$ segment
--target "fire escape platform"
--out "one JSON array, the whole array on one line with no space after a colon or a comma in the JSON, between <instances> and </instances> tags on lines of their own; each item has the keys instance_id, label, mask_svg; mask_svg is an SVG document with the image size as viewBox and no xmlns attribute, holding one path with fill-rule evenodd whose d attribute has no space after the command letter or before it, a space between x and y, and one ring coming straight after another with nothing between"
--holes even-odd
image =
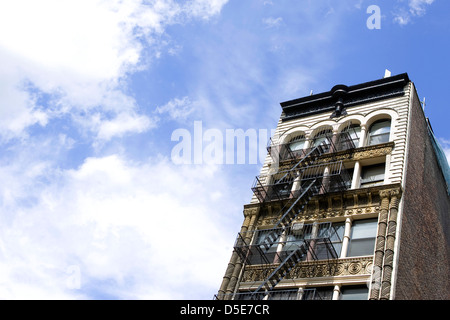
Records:
<instances>
[{"instance_id":1,"label":"fire escape platform","mask_svg":"<svg viewBox=\"0 0 450 320\"><path fill-rule=\"evenodd\" d=\"M368 284L371 277L371 272L373 265L373 255L347 258L342 258L331 260L320 260L299 262L283 280L276 286L277 290L296 288L303 286L312 286L335 285L343 283L348 284ZM266 265L247 265L244 270L241 277L240 288L241 291L252 291L258 288L263 282L268 273L275 269L277 265L268 266Z\"/></svg>"},{"instance_id":2,"label":"fire escape platform","mask_svg":"<svg viewBox=\"0 0 450 320\"><path fill-rule=\"evenodd\" d=\"M324 154L320 156L317 160L317 164L326 163L332 161L353 161L370 158L382 157L387 155L391 153L395 146L394 140L389 142L356 148L337 151L332 154ZM276 164L282 170L284 168L288 169L299 160L293 159L286 159L288 160L283 160ZM269 168L273 165L269 162L268 166ZM332 158L334 160L329 160Z\"/></svg>"}]
</instances>

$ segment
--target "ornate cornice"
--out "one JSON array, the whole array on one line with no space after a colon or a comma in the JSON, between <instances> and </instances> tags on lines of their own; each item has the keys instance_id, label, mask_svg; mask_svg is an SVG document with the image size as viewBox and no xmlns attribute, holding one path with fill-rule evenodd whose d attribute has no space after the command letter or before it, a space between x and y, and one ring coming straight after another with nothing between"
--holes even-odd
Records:
<instances>
[{"instance_id":1,"label":"ornate cornice","mask_svg":"<svg viewBox=\"0 0 450 320\"><path fill-rule=\"evenodd\" d=\"M352 86L338 85L333 87L330 91L304 97L280 103L283 110L281 120L284 121L305 117L319 113L329 112L333 112L332 118L344 115L346 114L345 108L349 107L404 95L404 87L410 81L407 73L398 75Z\"/></svg>"}]
</instances>

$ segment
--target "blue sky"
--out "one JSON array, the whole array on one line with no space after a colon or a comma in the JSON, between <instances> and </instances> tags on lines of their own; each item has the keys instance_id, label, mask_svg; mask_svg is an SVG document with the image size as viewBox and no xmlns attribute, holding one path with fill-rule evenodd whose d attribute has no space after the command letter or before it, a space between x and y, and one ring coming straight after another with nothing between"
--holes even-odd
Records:
<instances>
[{"instance_id":1,"label":"blue sky","mask_svg":"<svg viewBox=\"0 0 450 320\"><path fill-rule=\"evenodd\" d=\"M398 0L394 1L344 0L297 1L279 0L91 1L13 0L0 3L0 271L0 299L211 299L219 287L243 218L242 208L251 198L251 184L262 163L226 164L204 162L200 164L177 164L171 153L176 144L171 135L180 128L194 135L195 123L200 123L204 132L209 129L225 134L226 130L270 130L275 128L281 111L279 102L329 90L337 84L351 85L382 78L386 68L394 74L407 72L416 85L421 99L426 98L425 111L446 154L450 158L450 133L446 124L449 118L446 77L450 70L449 18L450 2L442 0ZM381 13L381 29L368 29L366 22L371 15L366 8L377 4ZM267 140L262 136L260 140L264 146Z\"/></svg>"}]
</instances>

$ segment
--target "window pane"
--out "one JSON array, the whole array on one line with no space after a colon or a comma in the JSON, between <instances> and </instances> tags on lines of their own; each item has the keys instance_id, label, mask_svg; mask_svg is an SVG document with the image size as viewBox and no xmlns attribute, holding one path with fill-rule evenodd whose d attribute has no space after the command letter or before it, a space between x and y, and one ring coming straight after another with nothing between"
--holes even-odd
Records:
<instances>
[{"instance_id":1,"label":"window pane","mask_svg":"<svg viewBox=\"0 0 450 320\"><path fill-rule=\"evenodd\" d=\"M348 287L343 287L341 290L341 295L340 300L367 300L368 298L368 287L366 286L346 286Z\"/></svg>"},{"instance_id":2,"label":"window pane","mask_svg":"<svg viewBox=\"0 0 450 320\"><path fill-rule=\"evenodd\" d=\"M289 147L291 151L295 151L302 150L304 149L305 141L306 140L303 140L295 142L289 144Z\"/></svg>"},{"instance_id":3,"label":"window pane","mask_svg":"<svg viewBox=\"0 0 450 320\"><path fill-rule=\"evenodd\" d=\"M349 128L344 129L342 132L348 132L350 137L352 140L356 140L359 139L361 131L361 127L358 125L354 125Z\"/></svg>"},{"instance_id":4,"label":"window pane","mask_svg":"<svg viewBox=\"0 0 450 320\"><path fill-rule=\"evenodd\" d=\"M355 256L372 255L374 250L376 234L377 226L377 219L368 219L366 220L356 221L353 223L350 240L348 252L348 256Z\"/></svg>"},{"instance_id":5,"label":"window pane","mask_svg":"<svg viewBox=\"0 0 450 320\"><path fill-rule=\"evenodd\" d=\"M317 290L316 291L315 295L314 300L332 300L333 292L334 287L319 287L315 289Z\"/></svg>"},{"instance_id":6,"label":"window pane","mask_svg":"<svg viewBox=\"0 0 450 320\"><path fill-rule=\"evenodd\" d=\"M377 122L376 122L371 126L370 131L371 135L373 135L385 133L389 133L391 124L390 120L385 120Z\"/></svg>"},{"instance_id":7,"label":"window pane","mask_svg":"<svg viewBox=\"0 0 450 320\"><path fill-rule=\"evenodd\" d=\"M316 146L320 145L324 140L327 145L329 144L329 143L328 139L331 138L332 133L331 129L326 129L321 131L317 134L316 134L312 143L312 146Z\"/></svg>"},{"instance_id":8,"label":"window pane","mask_svg":"<svg viewBox=\"0 0 450 320\"><path fill-rule=\"evenodd\" d=\"M256 244L258 245L262 245L267 237L269 236L270 232L270 230L262 230L257 232ZM268 250L268 252L272 252L276 251L277 246L279 242L280 238L278 237L277 239Z\"/></svg>"},{"instance_id":9,"label":"window pane","mask_svg":"<svg viewBox=\"0 0 450 320\"><path fill-rule=\"evenodd\" d=\"M377 219L367 219L365 220L355 221L352 226L351 239L358 239L375 237L376 235L377 223Z\"/></svg>"},{"instance_id":10,"label":"window pane","mask_svg":"<svg viewBox=\"0 0 450 320\"><path fill-rule=\"evenodd\" d=\"M334 245L333 246L334 248L338 258L339 258L341 253L342 247L342 242L336 242L332 244Z\"/></svg>"},{"instance_id":11,"label":"window pane","mask_svg":"<svg viewBox=\"0 0 450 320\"><path fill-rule=\"evenodd\" d=\"M298 296L298 291L296 290L280 290L278 291L274 291L270 293L269 292L268 300L297 300Z\"/></svg>"},{"instance_id":12,"label":"window pane","mask_svg":"<svg viewBox=\"0 0 450 320\"><path fill-rule=\"evenodd\" d=\"M371 166L363 167L361 173L361 181L360 179L361 186L368 186L368 184L373 185L381 184L384 183L385 169L385 163Z\"/></svg>"},{"instance_id":13,"label":"window pane","mask_svg":"<svg viewBox=\"0 0 450 320\"><path fill-rule=\"evenodd\" d=\"M373 145L378 144L385 143L389 141L389 133L385 133L383 134L371 135L369 141L369 145Z\"/></svg>"},{"instance_id":14,"label":"window pane","mask_svg":"<svg viewBox=\"0 0 450 320\"><path fill-rule=\"evenodd\" d=\"M315 139L314 140L313 146L317 146L321 144L324 140L327 144L328 142L328 138L325 136L321 137L319 137Z\"/></svg>"},{"instance_id":15,"label":"window pane","mask_svg":"<svg viewBox=\"0 0 450 320\"><path fill-rule=\"evenodd\" d=\"M352 139L355 140L359 139L361 131L361 127L358 126L358 127L351 128L348 132L349 132Z\"/></svg>"},{"instance_id":16,"label":"window pane","mask_svg":"<svg viewBox=\"0 0 450 320\"><path fill-rule=\"evenodd\" d=\"M389 120L383 120L375 122L369 129L369 134L368 145L373 145L388 142L390 133L391 121Z\"/></svg>"},{"instance_id":17,"label":"window pane","mask_svg":"<svg viewBox=\"0 0 450 320\"><path fill-rule=\"evenodd\" d=\"M376 238L366 238L368 239L363 239L351 240L350 244L349 245L349 251L348 256L362 256L371 255L374 253L375 239Z\"/></svg>"},{"instance_id":18,"label":"window pane","mask_svg":"<svg viewBox=\"0 0 450 320\"><path fill-rule=\"evenodd\" d=\"M334 223L333 225L334 229L332 233L332 235L330 239L332 241L342 241L344 233L345 227L345 223L343 222L341 223Z\"/></svg>"}]
</instances>

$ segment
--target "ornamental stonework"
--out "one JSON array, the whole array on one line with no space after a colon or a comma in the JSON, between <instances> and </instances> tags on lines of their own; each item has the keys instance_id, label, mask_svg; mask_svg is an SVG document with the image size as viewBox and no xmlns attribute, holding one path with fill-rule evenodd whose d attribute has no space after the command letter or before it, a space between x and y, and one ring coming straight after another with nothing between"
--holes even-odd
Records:
<instances>
[{"instance_id":1,"label":"ornamental stonework","mask_svg":"<svg viewBox=\"0 0 450 320\"><path fill-rule=\"evenodd\" d=\"M373 256L367 257L338 259L331 261L320 261L302 262L295 266L284 279L296 279L315 278L326 277L343 276L366 275L370 275L372 270L373 262ZM275 270L276 266L270 267L263 265L253 265L245 267L241 282L248 282L263 281Z\"/></svg>"}]
</instances>

